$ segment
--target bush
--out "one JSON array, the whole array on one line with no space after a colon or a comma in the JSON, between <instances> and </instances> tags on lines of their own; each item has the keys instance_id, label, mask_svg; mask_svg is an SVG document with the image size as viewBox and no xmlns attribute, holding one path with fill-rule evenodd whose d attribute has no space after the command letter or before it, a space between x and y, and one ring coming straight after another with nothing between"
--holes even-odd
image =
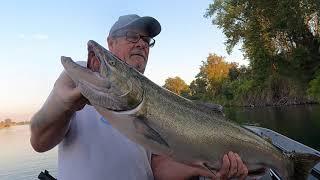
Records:
<instances>
[{"instance_id":1,"label":"bush","mask_svg":"<svg viewBox=\"0 0 320 180\"><path fill-rule=\"evenodd\" d=\"M309 87L307 91L308 96L311 96L309 97L316 99L314 100L320 101L320 72L318 72L315 78L309 82Z\"/></svg>"}]
</instances>

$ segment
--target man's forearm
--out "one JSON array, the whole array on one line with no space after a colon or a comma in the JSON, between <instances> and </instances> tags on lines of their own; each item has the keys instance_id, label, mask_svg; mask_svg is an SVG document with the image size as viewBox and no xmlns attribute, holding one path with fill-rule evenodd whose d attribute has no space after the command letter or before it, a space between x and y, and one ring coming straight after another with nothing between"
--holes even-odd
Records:
<instances>
[{"instance_id":1,"label":"man's forearm","mask_svg":"<svg viewBox=\"0 0 320 180\"><path fill-rule=\"evenodd\" d=\"M63 108L55 98L49 96L49 97L43 106L32 118L30 127L31 131L31 135L30 142L34 149L38 152L44 152L49 150L56 146L64 137L68 131L69 127L70 120L74 112Z\"/></svg>"}]
</instances>

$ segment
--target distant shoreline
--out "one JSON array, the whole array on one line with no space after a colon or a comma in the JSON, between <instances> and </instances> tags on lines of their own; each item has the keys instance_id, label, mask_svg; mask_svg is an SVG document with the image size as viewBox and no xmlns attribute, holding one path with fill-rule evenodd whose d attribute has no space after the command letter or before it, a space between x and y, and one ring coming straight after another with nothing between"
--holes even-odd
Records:
<instances>
[{"instance_id":1,"label":"distant shoreline","mask_svg":"<svg viewBox=\"0 0 320 180\"><path fill-rule=\"evenodd\" d=\"M15 122L11 122L13 121L6 119L8 120L2 121L0 123L0 129L11 128L9 127L15 126L26 125L30 124L30 121Z\"/></svg>"}]
</instances>

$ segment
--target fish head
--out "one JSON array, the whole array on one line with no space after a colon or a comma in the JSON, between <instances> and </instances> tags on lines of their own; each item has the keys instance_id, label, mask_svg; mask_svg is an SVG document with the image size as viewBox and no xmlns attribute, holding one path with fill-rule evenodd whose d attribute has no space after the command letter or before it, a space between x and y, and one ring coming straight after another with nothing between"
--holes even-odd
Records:
<instances>
[{"instance_id":1,"label":"fish head","mask_svg":"<svg viewBox=\"0 0 320 180\"><path fill-rule=\"evenodd\" d=\"M92 105L115 111L125 111L133 109L142 102L143 94L143 88L139 79L140 73L132 67L121 60L96 42L91 40L87 43L88 47L88 62L87 67L80 66L70 58L66 57L62 57L61 60L65 70L80 90L83 95L87 98Z\"/></svg>"}]
</instances>

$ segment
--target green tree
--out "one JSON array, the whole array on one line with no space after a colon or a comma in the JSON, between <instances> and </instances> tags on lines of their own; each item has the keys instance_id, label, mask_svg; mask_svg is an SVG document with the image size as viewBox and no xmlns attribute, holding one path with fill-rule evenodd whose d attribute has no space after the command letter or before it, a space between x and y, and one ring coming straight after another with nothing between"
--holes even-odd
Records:
<instances>
[{"instance_id":1,"label":"green tree","mask_svg":"<svg viewBox=\"0 0 320 180\"><path fill-rule=\"evenodd\" d=\"M163 87L179 95L185 94L183 95L185 95L189 93L189 88L187 84L186 84L184 80L177 76L173 78L170 78L170 77L165 80L165 83Z\"/></svg>"},{"instance_id":2,"label":"green tree","mask_svg":"<svg viewBox=\"0 0 320 180\"><path fill-rule=\"evenodd\" d=\"M207 80L203 78L200 77L199 74L195 77L197 78L191 82L189 87L190 89L191 99L200 100L204 100L209 99L206 97L207 93Z\"/></svg>"},{"instance_id":3,"label":"green tree","mask_svg":"<svg viewBox=\"0 0 320 180\"><path fill-rule=\"evenodd\" d=\"M222 29L227 38L226 43L227 51L231 52L235 45L242 41L243 46L242 48L246 56L250 60L250 64L255 74L255 79L262 82L271 75L279 73L286 76L291 76L295 75L295 78L305 83L314 78L315 72L319 69L320 63L319 44L320 46L319 35L319 25L320 0L277 0L263 1L240 0L215 0L209 7L205 13L205 17L212 18L212 23Z\"/></svg>"},{"instance_id":4,"label":"green tree","mask_svg":"<svg viewBox=\"0 0 320 180\"><path fill-rule=\"evenodd\" d=\"M12 120L8 118L3 121L7 124L11 124L12 122Z\"/></svg>"},{"instance_id":5,"label":"green tree","mask_svg":"<svg viewBox=\"0 0 320 180\"><path fill-rule=\"evenodd\" d=\"M249 68L251 77L241 78L237 68L230 70L228 85L224 84L223 88L223 92L228 95L230 100L232 90L237 90L233 92L234 98L239 98L239 92L243 92L240 97L247 97L247 102L262 104L279 104L279 102L291 103L295 103L296 99L300 99L302 103L307 100L306 95L307 86L311 80L316 78L316 72L320 70L320 35L319 26L320 0L272 0L268 1L234 0L216 0L209 5L204 17L212 18L212 23L222 29L226 37L226 48L229 54L238 43L242 43L242 50L245 56L250 62ZM307 93L315 92L317 86L315 80L310 85L310 89ZM239 82L246 84L246 86L242 86ZM250 91L250 94L244 92L244 90Z\"/></svg>"},{"instance_id":6,"label":"green tree","mask_svg":"<svg viewBox=\"0 0 320 180\"><path fill-rule=\"evenodd\" d=\"M10 127L12 123L12 120L8 118L4 120L4 127Z\"/></svg>"},{"instance_id":7,"label":"green tree","mask_svg":"<svg viewBox=\"0 0 320 180\"><path fill-rule=\"evenodd\" d=\"M317 100L318 101L320 101L320 73L317 73L317 74L316 78L311 81L310 80L308 91L307 91L309 96Z\"/></svg>"}]
</instances>

